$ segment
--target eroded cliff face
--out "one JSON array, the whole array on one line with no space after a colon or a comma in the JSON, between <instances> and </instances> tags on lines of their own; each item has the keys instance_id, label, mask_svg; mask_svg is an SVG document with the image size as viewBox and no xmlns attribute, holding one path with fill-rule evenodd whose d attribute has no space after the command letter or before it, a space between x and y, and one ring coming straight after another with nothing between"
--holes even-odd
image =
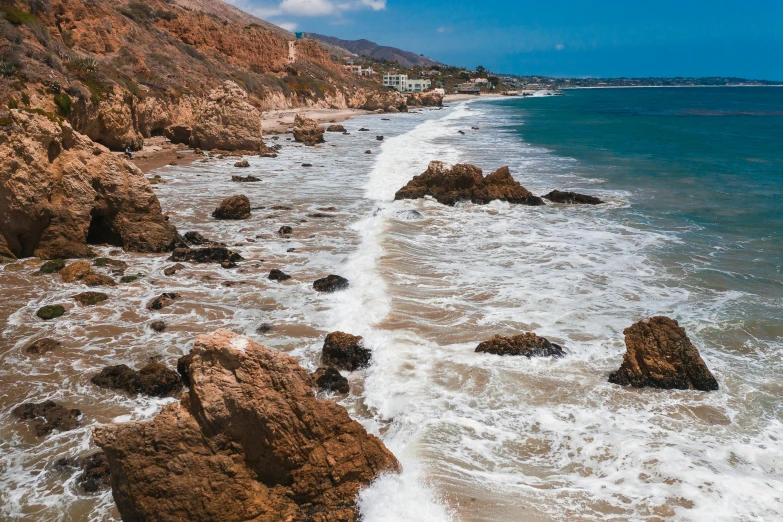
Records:
<instances>
[{"instance_id":1,"label":"eroded cliff face","mask_svg":"<svg viewBox=\"0 0 783 522\"><path fill-rule=\"evenodd\" d=\"M108 149L75 132L69 123L18 110L0 114L0 246L0 252L18 257L38 256L45 259L91 256L90 243L108 243L139 252L160 252L171 248L176 237L176 228L167 222L161 211L160 203L140 170L123 159L112 155Z\"/></svg>"},{"instance_id":2,"label":"eroded cliff face","mask_svg":"<svg viewBox=\"0 0 783 522\"><path fill-rule=\"evenodd\" d=\"M112 493L123 520L259 521L306 520L315 522L354 521L358 519L355 504L358 491L384 472L399 472L399 463L378 438L366 433L358 422L351 420L344 408L330 401L315 398L312 378L294 359L223 329L210 335L198 337L190 354L182 359L181 369L191 386L180 402L166 406L153 421L105 425L94 428L94 440L106 452L111 472Z\"/></svg>"}]
</instances>

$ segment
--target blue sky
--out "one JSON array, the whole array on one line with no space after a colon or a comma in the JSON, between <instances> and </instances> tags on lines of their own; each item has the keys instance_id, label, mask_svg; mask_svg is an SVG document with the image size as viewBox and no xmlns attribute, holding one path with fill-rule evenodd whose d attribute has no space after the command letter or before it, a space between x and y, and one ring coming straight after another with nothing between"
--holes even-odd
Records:
<instances>
[{"instance_id":1,"label":"blue sky","mask_svg":"<svg viewBox=\"0 0 783 522\"><path fill-rule=\"evenodd\" d=\"M233 4L260 17L292 30L316 32L346 39L365 39L426 55L448 64L473 68L482 65L496 72L561 76L733 76L783 81L783 0L697 1L541 0L536 1L438 0L424 1L402 0L230 0Z\"/></svg>"}]
</instances>

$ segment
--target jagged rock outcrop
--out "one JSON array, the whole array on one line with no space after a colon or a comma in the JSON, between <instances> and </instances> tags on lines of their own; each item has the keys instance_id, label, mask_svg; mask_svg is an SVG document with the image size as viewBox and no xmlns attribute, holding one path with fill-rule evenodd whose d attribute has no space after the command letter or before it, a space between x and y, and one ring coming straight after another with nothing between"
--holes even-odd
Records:
<instances>
[{"instance_id":1,"label":"jagged rock outcrop","mask_svg":"<svg viewBox=\"0 0 783 522\"><path fill-rule=\"evenodd\" d=\"M316 120L306 117L301 114L297 114L295 118L293 129L293 134L295 141L303 143L306 145L313 146L316 144L325 142L323 137L325 130Z\"/></svg>"},{"instance_id":2,"label":"jagged rock outcrop","mask_svg":"<svg viewBox=\"0 0 783 522\"><path fill-rule=\"evenodd\" d=\"M418 199L427 196L433 197L440 203L453 206L460 201L470 201L477 204L486 204L494 200L506 201L510 203L529 205L544 205L542 199L534 195L514 180L507 167L502 167L484 178L481 168L468 164L459 164L451 166L439 161L432 161L424 173L415 177L404 187L395 194L395 200L408 199Z\"/></svg>"},{"instance_id":3,"label":"jagged rock outcrop","mask_svg":"<svg viewBox=\"0 0 783 522\"><path fill-rule=\"evenodd\" d=\"M160 397L170 395L180 390L183 385L182 379L178 373L157 362L152 362L137 371L123 364L103 368L100 373L92 377L91 382L100 387L123 390L132 394L140 393L146 395Z\"/></svg>"},{"instance_id":4,"label":"jagged rock outcrop","mask_svg":"<svg viewBox=\"0 0 783 522\"><path fill-rule=\"evenodd\" d=\"M524 334L508 337L504 337L497 335L490 339L479 344L475 350L478 353L488 353L504 356L502 355L533 357L563 357L565 353L561 346L553 343L542 337L537 336L534 332L525 332Z\"/></svg>"},{"instance_id":5,"label":"jagged rock outcrop","mask_svg":"<svg viewBox=\"0 0 783 522\"><path fill-rule=\"evenodd\" d=\"M328 391L345 394L349 393L350 387L348 379L341 375L337 369L330 367L326 368L318 368L312 375L312 376L319 390Z\"/></svg>"},{"instance_id":6,"label":"jagged rock outcrop","mask_svg":"<svg viewBox=\"0 0 783 522\"><path fill-rule=\"evenodd\" d=\"M0 246L4 245L16 257L37 256L46 259L84 257L94 255L88 244L107 243L140 252L160 252L172 248L177 230L163 216L159 202L142 172L130 163L109 153L107 149L73 130L68 123L53 121L41 115L14 110L0 116Z\"/></svg>"},{"instance_id":7,"label":"jagged rock outcrop","mask_svg":"<svg viewBox=\"0 0 783 522\"><path fill-rule=\"evenodd\" d=\"M127 146L134 150L140 150L143 146L143 137L137 128L134 116L134 97L130 92L124 91L117 86L112 86L110 91L100 98L96 98L87 91L77 98L70 112L69 119L74 128L94 141L103 145L112 150L124 150Z\"/></svg>"},{"instance_id":8,"label":"jagged rock outcrop","mask_svg":"<svg viewBox=\"0 0 783 522\"><path fill-rule=\"evenodd\" d=\"M236 151L269 152L262 138L261 112L249 102L247 93L232 81L226 81L221 86L214 89L210 92L203 107L196 115L189 141L191 146L203 149L216 149Z\"/></svg>"},{"instance_id":9,"label":"jagged rock outcrop","mask_svg":"<svg viewBox=\"0 0 783 522\"><path fill-rule=\"evenodd\" d=\"M718 389L718 383L689 339L685 331L675 320L662 316L656 316L638 322L624 330L626 350L621 367L609 376L609 382L625 386L671 389L693 389L703 391L713 391Z\"/></svg>"},{"instance_id":10,"label":"jagged rock outcrop","mask_svg":"<svg viewBox=\"0 0 783 522\"><path fill-rule=\"evenodd\" d=\"M236 195L224 199L211 215L218 220L241 220L249 218L251 214L251 210L249 198L244 195Z\"/></svg>"},{"instance_id":11,"label":"jagged rock outcrop","mask_svg":"<svg viewBox=\"0 0 783 522\"><path fill-rule=\"evenodd\" d=\"M407 105L405 96L399 92L391 90L387 91L375 91L361 90L352 97L349 106L369 111L393 113L407 112Z\"/></svg>"},{"instance_id":12,"label":"jagged rock outcrop","mask_svg":"<svg viewBox=\"0 0 783 522\"><path fill-rule=\"evenodd\" d=\"M563 192L558 190L554 190L549 193L541 197L555 203L572 204L603 204L602 200L594 196L586 195L573 192Z\"/></svg>"},{"instance_id":13,"label":"jagged rock outcrop","mask_svg":"<svg viewBox=\"0 0 783 522\"><path fill-rule=\"evenodd\" d=\"M372 356L372 352L364 346L362 337L353 335L338 331L330 333L326 336L322 350L322 361L324 365L350 371L354 371L369 366Z\"/></svg>"},{"instance_id":14,"label":"jagged rock outcrop","mask_svg":"<svg viewBox=\"0 0 783 522\"><path fill-rule=\"evenodd\" d=\"M441 92L435 91L427 91L429 92L411 93L407 95L406 102L409 107L441 107L444 96Z\"/></svg>"},{"instance_id":15,"label":"jagged rock outcrop","mask_svg":"<svg viewBox=\"0 0 783 522\"><path fill-rule=\"evenodd\" d=\"M266 348L245 337L221 329L211 335L197 337L185 370L191 387L180 402L167 405L153 421L100 425L93 430L94 440L108 456L113 497L123 520L193 521L197 522L218 520L271 522L284 521L358 521L355 505L357 493L381 473L399 471L399 463L377 438L368 434L360 424L352 420L342 406L314 397L312 377L291 357Z\"/></svg>"}]
</instances>

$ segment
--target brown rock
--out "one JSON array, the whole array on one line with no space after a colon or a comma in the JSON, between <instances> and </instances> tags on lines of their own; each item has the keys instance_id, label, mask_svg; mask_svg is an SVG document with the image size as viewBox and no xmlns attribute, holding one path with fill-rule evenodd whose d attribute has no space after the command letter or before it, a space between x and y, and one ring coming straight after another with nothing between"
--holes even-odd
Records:
<instances>
[{"instance_id":1,"label":"brown rock","mask_svg":"<svg viewBox=\"0 0 783 522\"><path fill-rule=\"evenodd\" d=\"M429 92L413 93L408 94L406 100L408 107L441 107L443 101L444 95L439 92L433 91L429 91Z\"/></svg>"},{"instance_id":2,"label":"brown rock","mask_svg":"<svg viewBox=\"0 0 783 522\"><path fill-rule=\"evenodd\" d=\"M327 132L346 132L346 130L343 125L337 124L332 124L334 125L329 125L326 129Z\"/></svg>"},{"instance_id":3,"label":"brown rock","mask_svg":"<svg viewBox=\"0 0 783 522\"><path fill-rule=\"evenodd\" d=\"M234 167L241 168L249 168L250 166L249 162L245 159L244 159L240 161L239 161L234 164Z\"/></svg>"},{"instance_id":4,"label":"brown rock","mask_svg":"<svg viewBox=\"0 0 783 522\"><path fill-rule=\"evenodd\" d=\"M80 305L85 306L90 306L98 304L107 300L108 299L108 295L104 293L96 292L84 292L73 297Z\"/></svg>"},{"instance_id":5,"label":"brown rock","mask_svg":"<svg viewBox=\"0 0 783 522\"><path fill-rule=\"evenodd\" d=\"M324 365L350 371L354 371L369 366L371 358L372 352L368 349L364 347L362 337L340 332L333 332L327 335L322 350L322 361Z\"/></svg>"},{"instance_id":6,"label":"brown rock","mask_svg":"<svg viewBox=\"0 0 783 522\"><path fill-rule=\"evenodd\" d=\"M58 272L60 273L61 279L64 283L72 283L82 279L88 275L93 274L93 272L89 261L82 260L84 261L78 261L67 266Z\"/></svg>"},{"instance_id":7,"label":"brown rock","mask_svg":"<svg viewBox=\"0 0 783 522\"><path fill-rule=\"evenodd\" d=\"M319 292L330 293L341 290L347 289L349 286L349 281L341 276L332 274L313 282L313 289Z\"/></svg>"},{"instance_id":8,"label":"brown rock","mask_svg":"<svg viewBox=\"0 0 783 522\"><path fill-rule=\"evenodd\" d=\"M172 276L176 274L176 272L186 267L180 263L176 263L176 264L164 269L164 275L168 276Z\"/></svg>"},{"instance_id":9,"label":"brown rock","mask_svg":"<svg viewBox=\"0 0 783 522\"><path fill-rule=\"evenodd\" d=\"M0 127L0 219L0 234L7 249L17 257L37 256L45 259L86 257L93 254L88 244L109 243L131 251L156 252L167 250L174 240L176 229L164 219L158 200L142 172L130 163L109 153L107 149L73 130L67 122L56 123L43 116L13 109L10 113L11 124Z\"/></svg>"},{"instance_id":10,"label":"brown rock","mask_svg":"<svg viewBox=\"0 0 783 522\"><path fill-rule=\"evenodd\" d=\"M81 282L87 286L93 287L102 286L116 286L116 282L110 277L104 275L98 274L89 274L82 278Z\"/></svg>"},{"instance_id":11,"label":"brown rock","mask_svg":"<svg viewBox=\"0 0 783 522\"><path fill-rule=\"evenodd\" d=\"M506 201L510 203L529 205L544 205L543 200L531 193L514 180L507 167L502 167L484 178L480 168L467 164L458 164L451 167L442 162L432 161L424 173L415 177L404 187L395 194L395 200L408 199L416 199L431 196L441 203L453 206L460 201L471 201L477 204L486 204L494 200Z\"/></svg>"},{"instance_id":12,"label":"brown rock","mask_svg":"<svg viewBox=\"0 0 783 522\"><path fill-rule=\"evenodd\" d=\"M279 230L278 231L278 235L282 237L288 237L293 234L293 228L290 226L281 226Z\"/></svg>"},{"instance_id":13,"label":"brown rock","mask_svg":"<svg viewBox=\"0 0 783 522\"><path fill-rule=\"evenodd\" d=\"M610 375L609 382L625 386L671 389L693 389L703 391L713 391L718 389L718 383L689 339L685 331L675 320L662 316L656 316L638 322L624 330L626 350L621 367Z\"/></svg>"},{"instance_id":14,"label":"brown rock","mask_svg":"<svg viewBox=\"0 0 783 522\"><path fill-rule=\"evenodd\" d=\"M250 202L246 195L238 195L226 198L221 202L219 206L212 214L213 217L220 220L242 220L250 217Z\"/></svg>"},{"instance_id":15,"label":"brown rock","mask_svg":"<svg viewBox=\"0 0 783 522\"><path fill-rule=\"evenodd\" d=\"M124 364L106 367L91 379L92 383L100 387L123 390L133 394L142 394L161 397L175 393L182 388L182 381L178 373L157 362L148 364L138 371L132 369Z\"/></svg>"},{"instance_id":16,"label":"brown rock","mask_svg":"<svg viewBox=\"0 0 783 522\"><path fill-rule=\"evenodd\" d=\"M113 496L123 520L193 521L248 520L267 522L308 520L315 522L359 520L355 505L358 492L384 471L399 471L399 463L377 438L367 434L360 424L350 419L344 408L332 402L318 399L312 394L312 379L292 357L266 348L246 338L221 329L211 335L197 337L188 371L192 389L180 402L167 405L153 421L103 425L94 428L94 439L109 458Z\"/></svg>"},{"instance_id":17,"label":"brown rock","mask_svg":"<svg viewBox=\"0 0 783 522\"><path fill-rule=\"evenodd\" d=\"M261 179L252 175L244 176L238 176L234 175L233 177L232 175L232 182L258 182L262 181Z\"/></svg>"},{"instance_id":18,"label":"brown rock","mask_svg":"<svg viewBox=\"0 0 783 522\"><path fill-rule=\"evenodd\" d=\"M177 300L179 296L175 293L168 292L162 294L149 302L147 305L147 310L159 310L170 305Z\"/></svg>"},{"instance_id":19,"label":"brown rock","mask_svg":"<svg viewBox=\"0 0 783 522\"><path fill-rule=\"evenodd\" d=\"M37 436L44 436L55 430L62 431L68 431L74 429L80 425L79 417L81 416L81 411L77 409L68 409L52 401L46 401L41 403L26 403L14 409L13 413L21 419L30 421Z\"/></svg>"},{"instance_id":20,"label":"brown rock","mask_svg":"<svg viewBox=\"0 0 783 522\"><path fill-rule=\"evenodd\" d=\"M319 389L323 391L330 391L343 394L349 393L350 389L348 379L341 375L337 369L331 367L327 368L319 368L311 375Z\"/></svg>"},{"instance_id":21,"label":"brown rock","mask_svg":"<svg viewBox=\"0 0 783 522\"><path fill-rule=\"evenodd\" d=\"M43 338L35 341L31 344L25 349L26 353L33 355L41 355L58 348L61 346L61 342L55 340L50 338Z\"/></svg>"},{"instance_id":22,"label":"brown rock","mask_svg":"<svg viewBox=\"0 0 783 522\"><path fill-rule=\"evenodd\" d=\"M527 332L520 335L509 337L502 337L498 335L487 341L480 343L474 351L478 353L487 353L499 355L504 355L532 357L562 357L566 354L559 345L550 342L546 339L538 336L532 332Z\"/></svg>"},{"instance_id":23,"label":"brown rock","mask_svg":"<svg viewBox=\"0 0 783 522\"><path fill-rule=\"evenodd\" d=\"M301 114L297 114L294 122L293 133L295 141L303 143L310 146L324 142L324 128L320 126L316 120L305 117Z\"/></svg>"},{"instance_id":24,"label":"brown rock","mask_svg":"<svg viewBox=\"0 0 783 522\"><path fill-rule=\"evenodd\" d=\"M77 479L77 483L84 491L91 492L95 492L110 486L110 474L108 462L105 453L101 451L87 457L81 462L82 472Z\"/></svg>"},{"instance_id":25,"label":"brown rock","mask_svg":"<svg viewBox=\"0 0 783 522\"><path fill-rule=\"evenodd\" d=\"M394 91L376 92L367 93L363 103L357 104L358 108L369 111L394 113L407 112L408 109L405 96L398 92Z\"/></svg>"},{"instance_id":26,"label":"brown rock","mask_svg":"<svg viewBox=\"0 0 783 522\"><path fill-rule=\"evenodd\" d=\"M542 197L555 203L574 204L590 204L594 205L603 203L602 200L594 196L586 195L573 192L563 192L556 190L554 190Z\"/></svg>"},{"instance_id":27,"label":"brown rock","mask_svg":"<svg viewBox=\"0 0 783 522\"><path fill-rule=\"evenodd\" d=\"M268 275L268 279L278 281L285 281L291 279L291 276L278 269L272 269Z\"/></svg>"},{"instance_id":28,"label":"brown rock","mask_svg":"<svg viewBox=\"0 0 783 522\"><path fill-rule=\"evenodd\" d=\"M176 248L168 260L197 263L220 263L228 261L234 263L238 261L242 261L243 257L238 253L230 250L225 247L218 247L192 248Z\"/></svg>"},{"instance_id":29,"label":"brown rock","mask_svg":"<svg viewBox=\"0 0 783 522\"><path fill-rule=\"evenodd\" d=\"M154 331L160 333L166 330L167 326L165 322L161 321L155 321L150 324L150 328Z\"/></svg>"}]
</instances>

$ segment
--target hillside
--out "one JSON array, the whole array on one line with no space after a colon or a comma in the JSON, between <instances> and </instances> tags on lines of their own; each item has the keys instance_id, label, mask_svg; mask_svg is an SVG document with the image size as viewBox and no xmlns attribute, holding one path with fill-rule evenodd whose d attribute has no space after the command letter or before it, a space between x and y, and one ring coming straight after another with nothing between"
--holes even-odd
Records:
<instances>
[{"instance_id":1,"label":"hillside","mask_svg":"<svg viewBox=\"0 0 783 522\"><path fill-rule=\"evenodd\" d=\"M306 107L337 108L362 107L373 94L381 92L379 85L349 74L314 40L295 41L296 62L288 63L291 33L217 0L130 1L114 0L17 0L0 4L0 102L3 106L23 108L67 118L76 130L111 148L139 147L142 139L175 124L183 114L200 108L211 90L230 80L249 94L249 103L261 110Z\"/></svg>"},{"instance_id":2,"label":"hillside","mask_svg":"<svg viewBox=\"0 0 783 522\"><path fill-rule=\"evenodd\" d=\"M377 60L396 61L401 67L411 68L416 66L425 67L439 64L440 63L427 57L392 47L379 45L374 42L365 39L357 40L344 40L333 37L312 33L307 33L309 37L347 50L357 55L370 57Z\"/></svg>"}]
</instances>

